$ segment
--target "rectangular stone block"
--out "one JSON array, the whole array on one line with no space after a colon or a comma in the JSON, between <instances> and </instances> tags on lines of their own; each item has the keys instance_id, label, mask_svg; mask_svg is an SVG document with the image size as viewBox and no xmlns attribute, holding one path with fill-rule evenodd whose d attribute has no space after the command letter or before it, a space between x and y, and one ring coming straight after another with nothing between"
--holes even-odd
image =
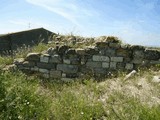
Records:
<instances>
[{"instance_id":1,"label":"rectangular stone block","mask_svg":"<svg viewBox=\"0 0 160 120\"><path fill-rule=\"evenodd\" d=\"M58 55L54 55L49 58L49 63L62 63L62 58Z\"/></svg>"},{"instance_id":2,"label":"rectangular stone block","mask_svg":"<svg viewBox=\"0 0 160 120\"><path fill-rule=\"evenodd\" d=\"M76 53L80 55L85 55L86 54L85 49L82 49L78 48L77 50L76 48Z\"/></svg>"},{"instance_id":3,"label":"rectangular stone block","mask_svg":"<svg viewBox=\"0 0 160 120\"><path fill-rule=\"evenodd\" d=\"M117 63L115 62L110 62L110 68L112 69L116 69L116 67Z\"/></svg>"},{"instance_id":4,"label":"rectangular stone block","mask_svg":"<svg viewBox=\"0 0 160 120\"><path fill-rule=\"evenodd\" d=\"M102 67L102 63L100 62L86 62L86 67L93 68Z\"/></svg>"},{"instance_id":5,"label":"rectangular stone block","mask_svg":"<svg viewBox=\"0 0 160 120\"><path fill-rule=\"evenodd\" d=\"M124 70L125 68L125 63L124 63L120 62L122 63L117 63L116 68L117 66L117 70L118 69Z\"/></svg>"},{"instance_id":6,"label":"rectangular stone block","mask_svg":"<svg viewBox=\"0 0 160 120\"><path fill-rule=\"evenodd\" d=\"M48 63L38 62L37 65L37 67L45 69L55 69L56 65L54 64Z\"/></svg>"},{"instance_id":7,"label":"rectangular stone block","mask_svg":"<svg viewBox=\"0 0 160 120\"><path fill-rule=\"evenodd\" d=\"M94 60L92 61L103 62L101 61L107 62L111 61L110 60L108 56L103 56L97 55L93 55L92 59Z\"/></svg>"},{"instance_id":8,"label":"rectangular stone block","mask_svg":"<svg viewBox=\"0 0 160 120\"><path fill-rule=\"evenodd\" d=\"M102 68L109 68L109 62L102 62Z\"/></svg>"},{"instance_id":9,"label":"rectangular stone block","mask_svg":"<svg viewBox=\"0 0 160 120\"><path fill-rule=\"evenodd\" d=\"M130 70L132 70L134 66L132 66L134 65L130 63L126 63L125 69Z\"/></svg>"},{"instance_id":10,"label":"rectangular stone block","mask_svg":"<svg viewBox=\"0 0 160 120\"><path fill-rule=\"evenodd\" d=\"M41 55L40 58L40 62L48 63L49 61L49 57L51 57L47 54L43 54L45 55Z\"/></svg>"},{"instance_id":11,"label":"rectangular stone block","mask_svg":"<svg viewBox=\"0 0 160 120\"><path fill-rule=\"evenodd\" d=\"M152 60L151 59L150 64L160 64L160 58L158 61Z\"/></svg>"},{"instance_id":12,"label":"rectangular stone block","mask_svg":"<svg viewBox=\"0 0 160 120\"><path fill-rule=\"evenodd\" d=\"M77 65L73 65L63 64L58 64L57 66L57 70L64 71L62 72L69 73L77 73L78 71L78 66Z\"/></svg>"},{"instance_id":13,"label":"rectangular stone block","mask_svg":"<svg viewBox=\"0 0 160 120\"><path fill-rule=\"evenodd\" d=\"M114 62L123 62L123 57L111 57L111 61Z\"/></svg>"},{"instance_id":14,"label":"rectangular stone block","mask_svg":"<svg viewBox=\"0 0 160 120\"><path fill-rule=\"evenodd\" d=\"M44 73L43 75L42 73L42 77L49 79L48 78L50 77L48 73Z\"/></svg>"},{"instance_id":15,"label":"rectangular stone block","mask_svg":"<svg viewBox=\"0 0 160 120\"><path fill-rule=\"evenodd\" d=\"M52 70L50 72L50 77L53 78L61 78L62 76L62 71Z\"/></svg>"},{"instance_id":16,"label":"rectangular stone block","mask_svg":"<svg viewBox=\"0 0 160 120\"><path fill-rule=\"evenodd\" d=\"M39 72L43 73L47 73L48 75L49 71L50 70L39 68Z\"/></svg>"},{"instance_id":17,"label":"rectangular stone block","mask_svg":"<svg viewBox=\"0 0 160 120\"><path fill-rule=\"evenodd\" d=\"M104 51L106 56L115 56L116 52L116 50L112 48L109 48Z\"/></svg>"}]
</instances>

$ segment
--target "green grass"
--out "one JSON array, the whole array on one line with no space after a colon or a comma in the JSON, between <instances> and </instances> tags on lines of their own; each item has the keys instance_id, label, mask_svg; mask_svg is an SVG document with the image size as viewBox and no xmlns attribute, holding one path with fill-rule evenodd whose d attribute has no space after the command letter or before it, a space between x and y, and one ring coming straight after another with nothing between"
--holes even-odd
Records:
<instances>
[{"instance_id":1,"label":"green grass","mask_svg":"<svg viewBox=\"0 0 160 120\"><path fill-rule=\"evenodd\" d=\"M124 90L119 90L118 86L122 84L122 80L118 80L110 79L100 83L93 80L87 80L81 81L81 80L68 83L63 83L59 81L47 80L38 78L34 76L27 76L19 71L13 72L2 72L1 70L0 75L0 119L6 120L11 119L11 120L24 119L38 119L71 120L98 120L104 119L111 120L115 119L128 120L160 120L160 105L158 104L150 105L147 103L152 101L143 101L140 99L146 95L139 95L135 96L127 92L133 92L128 90L124 91L126 87L130 85L135 86L131 81L125 82L123 86ZM152 87L155 86L155 89L152 89L152 95L156 97L160 96L160 90L157 91L158 87L152 83ZM135 79L139 79L138 75ZM116 87L115 84L116 82L117 88L113 88ZM145 75L142 72L141 75Z\"/></svg>"}]
</instances>

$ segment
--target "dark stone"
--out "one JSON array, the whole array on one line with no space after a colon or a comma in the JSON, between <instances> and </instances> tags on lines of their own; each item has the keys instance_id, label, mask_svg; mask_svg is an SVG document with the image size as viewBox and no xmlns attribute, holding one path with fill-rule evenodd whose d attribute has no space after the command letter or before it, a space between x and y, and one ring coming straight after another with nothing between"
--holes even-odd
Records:
<instances>
[{"instance_id":1,"label":"dark stone","mask_svg":"<svg viewBox=\"0 0 160 120\"><path fill-rule=\"evenodd\" d=\"M25 60L28 61L37 61L35 62L40 61L40 55L42 54L38 53L30 53L26 56Z\"/></svg>"},{"instance_id":2,"label":"dark stone","mask_svg":"<svg viewBox=\"0 0 160 120\"><path fill-rule=\"evenodd\" d=\"M55 69L56 65L54 64L52 64L39 62L37 63L37 67L45 69Z\"/></svg>"},{"instance_id":3,"label":"dark stone","mask_svg":"<svg viewBox=\"0 0 160 120\"><path fill-rule=\"evenodd\" d=\"M145 50L145 59L152 60L156 60L160 59L160 51L154 50Z\"/></svg>"},{"instance_id":4,"label":"dark stone","mask_svg":"<svg viewBox=\"0 0 160 120\"><path fill-rule=\"evenodd\" d=\"M60 55L64 55L66 51L71 47L64 45L62 46L60 46L58 50L58 52Z\"/></svg>"},{"instance_id":5,"label":"dark stone","mask_svg":"<svg viewBox=\"0 0 160 120\"><path fill-rule=\"evenodd\" d=\"M49 63L62 63L62 59L61 56L60 56L56 54L56 55L51 56L49 59Z\"/></svg>"},{"instance_id":6,"label":"dark stone","mask_svg":"<svg viewBox=\"0 0 160 120\"><path fill-rule=\"evenodd\" d=\"M23 61L23 66L26 67L34 67L35 66L35 62L31 61L25 61L24 63Z\"/></svg>"},{"instance_id":7,"label":"dark stone","mask_svg":"<svg viewBox=\"0 0 160 120\"><path fill-rule=\"evenodd\" d=\"M65 73L77 73L78 71L78 66L76 65L72 65L62 64L58 64L57 66L57 70L63 71Z\"/></svg>"}]
</instances>

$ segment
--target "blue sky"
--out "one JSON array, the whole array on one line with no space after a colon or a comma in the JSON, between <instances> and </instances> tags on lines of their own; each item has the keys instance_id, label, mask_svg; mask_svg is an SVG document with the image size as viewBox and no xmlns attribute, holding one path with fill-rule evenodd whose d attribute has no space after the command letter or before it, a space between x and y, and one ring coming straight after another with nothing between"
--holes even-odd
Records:
<instances>
[{"instance_id":1,"label":"blue sky","mask_svg":"<svg viewBox=\"0 0 160 120\"><path fill-rule=\"evenodd\" d=\"M28 29L30 24L30 28L43 27L56 33L67 34L73 33L73 34L91 37L106 35L111 35L119 37L124 42L132 44L147 45L152 46L156 46L160 47L160 0L0 0L0 34L14 32Z\"/></svg>"}]
</instances>

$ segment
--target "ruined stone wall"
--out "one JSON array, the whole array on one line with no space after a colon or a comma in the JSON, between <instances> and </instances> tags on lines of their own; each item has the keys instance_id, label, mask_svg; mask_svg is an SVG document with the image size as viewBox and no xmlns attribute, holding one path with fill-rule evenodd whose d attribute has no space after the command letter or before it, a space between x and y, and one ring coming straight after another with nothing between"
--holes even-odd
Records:
<instances>
[{"instance_id":1,"label":"ruined stone wall","mask_svg":"<svg viewBox=\"0 0 160 120\"><path fill-rule=\"evenodd\" d=\"M20 59L15 61L16 66L21 70L40 73L41 76L48 78L64 79L69 78L75 78L80 77L86 74L87 74L100 77L105 77L109 75L111 72L122 70L120 71L129 71L144 66L148 67L151 65L156 64L160 64L160 51L148 49L142 46L137 46L125 45L115 41L108 41L110 42L104 41L106 42L97 42L95 46L93 47L89 47L84 49L78 48L72 48L68 46L62 45L64 46L58 46L55 48L50 48L44 53L29 53L24 59Z\"/></svg>"}]
</instances>

